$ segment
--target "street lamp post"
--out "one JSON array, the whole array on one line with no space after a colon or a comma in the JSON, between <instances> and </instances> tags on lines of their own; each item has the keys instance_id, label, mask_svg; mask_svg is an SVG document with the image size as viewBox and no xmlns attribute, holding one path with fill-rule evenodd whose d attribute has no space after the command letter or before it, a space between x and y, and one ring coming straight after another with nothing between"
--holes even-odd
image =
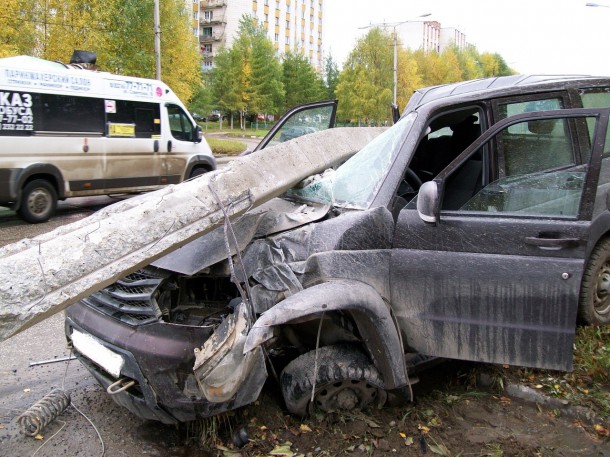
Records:
<instances>
[{"instance_id":1,"label":"street lamp post","mask_svg":"<svg viewBox=\"0 0 610 457\"><path fill-rule=\"evenodd\" d=\"M597 3L589 2L584 6L591 7L601 7L610 8L610 5L599 4Z\"/></svg>"},{"instance_id":2,"label":"street lamp post","mask_svg":"<svg viewBox=\"0 0 610 457\"><path fill-rule=\"evenodd\" d=\"M157 80L161 80L161 52L160 33L160 29L159 0L154 0L154 13L153 17L154 25L154 40L155 62L155 76Z\"/></svg>"},{"instance_id":3,"label":"street lamp post","mask_svg":"<svg viewBox=\"0 0 610 457\"><path fill-rule=\"evenodd\" d=\"M383 23L371 24L367 26L361 27L359 29L365 29L373 27L393 27L393 45L394 49L393 62L393 103L395 107L397 104L397 39L397 27L406 23L413 22L417 22L413 20L406 20L398 22L390 23ZM431 13L426 13L416 17L416 19L426 17L431 15Z\"/></svg>"}]
</instances>

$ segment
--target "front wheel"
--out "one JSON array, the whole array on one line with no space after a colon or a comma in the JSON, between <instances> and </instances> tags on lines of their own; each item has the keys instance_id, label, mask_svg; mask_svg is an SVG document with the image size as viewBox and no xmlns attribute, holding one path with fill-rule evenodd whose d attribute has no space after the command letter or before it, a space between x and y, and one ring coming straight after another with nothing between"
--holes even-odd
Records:
<instances>
[{"instance_id":1,"label":"front wheel","mask_svg":"<svg viewBox=\"0 0 610 457\"><path fill-rule=\"evenodd\" d=\"M580 296L579 309L579 318L582 323L590 325L606 325L610 324L610 238L606 238L599 242L592 252L585 270L583 277Z\"/></svg>"},{"instance_id":2,"label":"front wheel","mask_svg":"<svg viewBox=\"0 0 610 457\"><path fill-rule=\"evenodd\" d=\"M327 412L341 410L361 409L375 402L379 407L384 404L387 397L380 374L365 354L351 345L336 345L319 348L317 358L317 369L314 373L314 368L316 364L316 349L298 357L289 363L281 373L280 382L283 395L287 408L291 413L301 416L313 412L314 407ZM315 383L314 400L311 404L312 392Z\"/></svg>"},{"instance_id":3,"label":"front wheel","mask_svg":"<svg viewBox=\"0 0 610 457\"><path fill-rule=\"evenodd\" d=\"M22 191L21 202L17 212L26 221L32 223L39 223L47 221L55 212L57 205L57 192L51 183L43 179L37 179L26 184Z\"/></svg>"},{"instance_id":4,"label":"front wheel","mask_svg":"<svg viewBox=\"0 0 610 457\"><path fill-rule=\"evenodd\" d=\"M205 168L203 167L195 167L191 172L189 178L190 179L197 177L204 174L209 171Z\"/></svg>"}]
</instances>

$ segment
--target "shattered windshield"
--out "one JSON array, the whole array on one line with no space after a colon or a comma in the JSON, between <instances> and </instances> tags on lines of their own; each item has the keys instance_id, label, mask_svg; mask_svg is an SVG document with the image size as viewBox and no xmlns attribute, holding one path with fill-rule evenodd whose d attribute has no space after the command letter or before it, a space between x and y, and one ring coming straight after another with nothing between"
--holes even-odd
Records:
<instances>
[{"instance_id":1,"label":"shattered windshield","mask_svg":"<svg viewBox=\"0 0 610 457\"><path fill-rule=\"evenodd\" d=\"M381 134L343 164L336 170L327 170L322 174L309 178L298 188L293 188L287 192L287 196L296 198L328 203L336 206L359 209L365 209L369 206L390 168L416 117L416 113L411 113Z\"/></svg>"}]
</instances>

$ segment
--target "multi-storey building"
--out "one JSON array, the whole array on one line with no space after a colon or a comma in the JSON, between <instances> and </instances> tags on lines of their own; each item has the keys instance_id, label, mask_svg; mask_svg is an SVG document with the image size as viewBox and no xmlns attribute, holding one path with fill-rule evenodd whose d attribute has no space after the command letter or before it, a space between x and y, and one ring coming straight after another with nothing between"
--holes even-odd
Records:
<instances>
[{"instance_id":1,"label":"multi-storey building","mask_svg":"<svg viewBox=\"0 0 610 457\"><path fill-rule=\"evenodd\" d=\"M440 23L436 21L415 21L411 22L406 22L397 27L397 32L401 39L403 45L414 50L421 49L427 52L431 51L440 52L444 50L447 46L455 45L460 49L466 48L467 44L465 34L455 28L442 28Z\"/></svg>"},{"instance_id":2,"label":"multi-storey building","mask_svg":"<svg viewBox=\"0 0 610 457\"><path fill-rule=\"evenodd\" d=\"M300 52L307 57L314 68L321 68L323 60L323 0L192 0L193 31L199 39L200 47L204 60L204 69L212 68L215 56L222 46L230 48L237 34L240 20L244 15L252 15L262 24L274 46L278 55L291 51Z\"/></svg>"}]
</instances>

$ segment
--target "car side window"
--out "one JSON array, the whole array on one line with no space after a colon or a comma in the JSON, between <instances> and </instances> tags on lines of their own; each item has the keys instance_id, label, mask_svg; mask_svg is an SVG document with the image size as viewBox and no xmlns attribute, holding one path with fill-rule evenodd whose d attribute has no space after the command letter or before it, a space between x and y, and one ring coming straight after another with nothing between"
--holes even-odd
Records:
<instances>
[{"instance_id":1,"label":"car side window","mask_svg":"<svg viewBox=\"0 0 610 457\"><path fill-rule=\"evenodd\" d=\"M309 108L298 113L289 119L278 131L267 146L272 146L276 144L291 140L295 138L319 131L329 129L329 120L332 114L334 106L317 107Z\"/></svg>"},{"instance_id":2,"label":"car side window","mask_svg":"<svg viewBox=\"0 0 610 457\"><path fill-rule=\"evenodd\" d=\"M188 117L185 113L178 105L168 104L167 109L169 120L170 130L173 137L178 140L191 141L193 137L193 126Z\"/></svg>"},{"instance_id":3,"label":"car side window","mask_svg":"<svg viewBox=\"0 0 610 457\"><path fill-rule=\"evenodd\" d=\"M564 217L577 217L586 174L587 167L576 163L573 151L574 146L568 126L567 119L542 119L517 123L501 130L493 138L501 154L504 164L498 179L485 186L473 197L459 207L448 207L443 204L443 208L464 211L515 213L527 215L538 215ZM448 177L444 195L451 195L452 177Z\"/></svg>"},{"instance_id":4,"label":"car side window","mask_svg":"<svg viewBox=\"0 0 610 457\"><path fill-rule=\"evenodd\" d=\"M508 127L504 133L498 137L498 149L501 160L499 164L501 174L510 175L528 173L566 166L572 164L574 160L574 153L567 120L545 120L520 123ZM502 104L499 105L500 118L506 117L529 112L563 109L561 98L554 98Z\"/></svg>"}]
</instances>

